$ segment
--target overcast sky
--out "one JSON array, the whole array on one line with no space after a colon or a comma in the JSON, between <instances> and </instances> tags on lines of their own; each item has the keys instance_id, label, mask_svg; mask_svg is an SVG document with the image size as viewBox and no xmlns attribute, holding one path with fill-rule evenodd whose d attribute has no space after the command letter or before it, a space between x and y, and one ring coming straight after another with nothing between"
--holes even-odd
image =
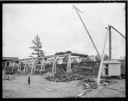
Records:
<instances>
[{"instance_id":1,"label":"overcast sky","mask_svg":"<svg viewBox=\"0 0 128 101\"><path fill-rule=\"evenodd\" d=\"M41 40L43 46L42 48L47 56L48 55L54 54L57 52L71 51L90 55L96 55L96 52L88 36L86 31L83 26L76 12L72 7L72 3L66 4L68 3L58 4L31 4L14 4L10 3L12 4L3 4L3 56L6 57L13 57L26 58L31 55L32 51L29 47L32 46L32 41L37 34L38 34ZM81 15L85 24L91 35L97 47L100 54L102 53L105 36L107 30L105 28L108 24L112 25L117 29L125 36L125 4L121 3L87 3L77 4L77 3L74 5L84 12ZM120 56L125 56L125 41L119 34L114 31L112 31L112 58L120 58ZM107 41L107 46L105 52L107 55L108 53L108 43Z\"/></svg>"}]
</instances>

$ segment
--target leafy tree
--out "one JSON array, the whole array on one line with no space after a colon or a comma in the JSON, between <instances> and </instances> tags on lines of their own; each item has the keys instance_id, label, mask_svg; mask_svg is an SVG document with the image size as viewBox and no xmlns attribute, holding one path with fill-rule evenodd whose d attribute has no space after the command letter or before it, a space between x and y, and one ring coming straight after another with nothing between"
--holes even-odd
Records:
<instances>
[{"instance_id":1,"label":"leafy tree","mask_svg":"<svg viewBox=\"0 0 128 101\"><path fill-rule=\"evenodd\" d=\"M32 42L33 46L31 47L29 47L35 51L32 53L32 57L34 55L35 56L36 54L36 57L41 57L45 56L44 53L45 52L41 49L42 47L42 43L40 41L40 37L37 35L33 41L32 39Z\"/></svg>"}]
</instances>

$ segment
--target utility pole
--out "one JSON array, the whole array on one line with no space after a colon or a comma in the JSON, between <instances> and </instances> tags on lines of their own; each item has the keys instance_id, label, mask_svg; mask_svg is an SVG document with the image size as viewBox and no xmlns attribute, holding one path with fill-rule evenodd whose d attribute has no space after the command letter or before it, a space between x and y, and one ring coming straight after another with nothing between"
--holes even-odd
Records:
<instances>
[{"instance_id":1,"label":"utility pole","mask_svg":"<svg viewBox=\"0 0 128 101\"><path fill-rule=\"evenodd\" d=\"M112 50L111 46L112 44L112 36L111 31L111 27L112 26L108 25L109 35L109 60L111 60L112 53L111 48Z\"/></svg>"},{"instance_id":2,"label":"utility pole","mask_svg":"<svg viewBox=\"0 0 128 101\"><path fill-rule=\"evenodd\" d=\"M107 30L107 34L106 32L105 40L102 53L100 65L98 73L97 82L98 85L100 85L100 81L102 70L103 63L104 59L104 53L106 45L107 38L108 34L108 28Z\"/></svg>"},{"instance_id":3,"label":"utility pole","mask_svg":"<svg viewBox=\"0 0 128 101\"><path fill-rule=\"evenodd\" d=\"M97 53L100 58L100 55L97 48L96 47L95 43L93 41L91 36L89 32L82 19L79 13L80 12L83 13L82 11L77 8L73 5L73 6L75 9L77 13L77 14L81 21L89 37ZM79 12L78 12L78 11L79 11Z\"/></svg>"}]
</instances>

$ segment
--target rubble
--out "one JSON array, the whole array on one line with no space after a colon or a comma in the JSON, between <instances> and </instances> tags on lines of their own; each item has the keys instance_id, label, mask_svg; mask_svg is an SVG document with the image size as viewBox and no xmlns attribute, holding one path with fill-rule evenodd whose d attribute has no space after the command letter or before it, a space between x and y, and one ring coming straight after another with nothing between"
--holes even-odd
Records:
<instances>
[{"instance_id":1,"label":"rubble","mask_svg":"<svg viewBox=\"0 0 128 101\"><path fill-rule=\"evenodd\" d=\"M44 78L50 81L63 82L71 81L76 80L81 80L85 77L84 76L77 73L67 73L63 74L59 75L60 74L55 74L51 76L46 76L48 77Z\"/></svg>"}]
</instances>

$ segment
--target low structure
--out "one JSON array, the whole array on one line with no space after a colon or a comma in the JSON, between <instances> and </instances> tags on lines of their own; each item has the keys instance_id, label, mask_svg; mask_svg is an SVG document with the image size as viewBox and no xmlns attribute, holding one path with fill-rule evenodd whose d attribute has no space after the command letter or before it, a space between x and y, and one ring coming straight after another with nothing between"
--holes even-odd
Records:
<instances>
[{"instance_id":1,"label":"low structure","mask_svg":"<svg viewBox=\"0 0 128 101\"><path fill-rule=\"evenodd\" d=\"M2 60L2 66L4 70L4 67L12 67L10 66L14 67L16 63L17 65L19 60L18 57L3 57Z\"/></svg>"},{"instance_id":2,"label":"low structure","mask_svg":"<svg viewBox=\"0 0 128 101\"><path fill-rule=\"evenodd\" d=\"M115 60L107 60L103 62L102 73L103 78L104 77L113 76L121 76L121 63L119 61Z\"/></svg>"},{"instance_id":3,"label":"low structure","mask_svg":"<svg viewBox=\"0 0 128 101\"><path fill-rule=\"evenodd\" d=\"M5 79L10 79L8 78L10 77L5 74L12 73L10 74L15 73L16 69L15 71L16 68L15 67L18 63L18 58L16 57L3 57L2 60L2 78Z\"/></svg>"},{"instance_id":4,"label":"low structure","mask_svg":"<svg viewBox=\"0 0 128 101\"><path fill-rule=\"evenodd\" d=\"M16 65L17 63L17 71L25 73L27 73L29 69L31 70L31 74L37 70L38 71L45 71L45 65L49 64L53 67L50 67L53 69L51 69L53 73L56 73L56 70L57 64L64 64L68 65L66 67L66 72L71 73L72 71L71 65L73 61L74 62L77 58L77 60L81 60L81 56L83 58L85 58L89 56L85 54L73 53L69 51L67 52L62 52L58 54L52 55L41 57L27 58L23 59L13 58L14 59L10 58L3 58L3 67L11 67L13 64L13 69ZM8 62L6 61L4 60L8 60ZM9 62L9 66L8 64ZM13 60L10 60L11 59ZM38 63L39 62L41 63Z\"/></svg>"}]
</instances>

